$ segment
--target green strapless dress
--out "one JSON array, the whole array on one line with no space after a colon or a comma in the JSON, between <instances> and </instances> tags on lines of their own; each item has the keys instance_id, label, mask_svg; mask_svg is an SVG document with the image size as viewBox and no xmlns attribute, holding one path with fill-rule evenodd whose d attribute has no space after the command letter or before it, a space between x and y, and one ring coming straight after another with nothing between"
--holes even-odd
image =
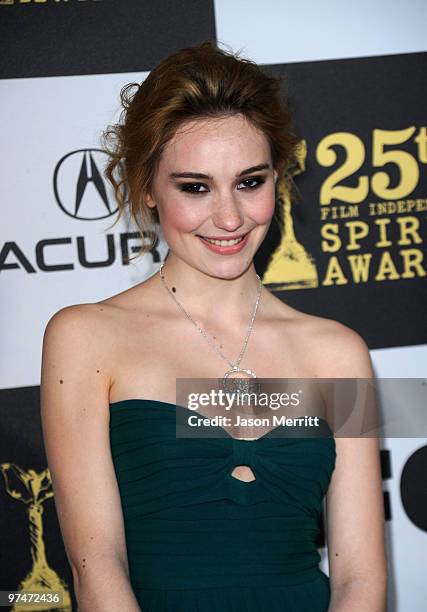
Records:
<instances>
[{"instance_id":1,"label":"green strapless dress","mask_svg":"<svg viewBox=\"0 0 427 612\"><path fill-rule=\"evenodd\" d=\"M319 569L320 556L316 546L322 502L329 485L336 458L335 439L331 433L323 437L283 437L277 428L255 441L236 440L221 428L218 437L194 438L176 438L176 411L189 411L186 407L156 400L130 399L110 404L110 442L123 510L131 584L143 612L327 612L330 599L329 577ZM256 479L248 483L231 476L235 465L250 465Z\"/></svg>"}]
</instances>

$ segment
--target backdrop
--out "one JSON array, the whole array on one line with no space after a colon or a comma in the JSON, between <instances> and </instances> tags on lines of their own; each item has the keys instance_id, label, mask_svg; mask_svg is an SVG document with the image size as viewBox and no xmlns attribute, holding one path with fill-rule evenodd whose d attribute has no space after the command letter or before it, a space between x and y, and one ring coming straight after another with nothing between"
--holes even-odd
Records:
<instances>
[{"instance_id":1,"label":"backdrop","mask_svg":"<svg viewBox=\"0 0 427 612\"><path fill-rule=\"evenodd\" d=\"M287 0L188 0L184 2L136 0L0 0L1 176L2 209L0 255L1 308L0 437L0 591L44 584L65 590L66 610L76 610L71 576L60 535L41 436L39 392L42 337L47 321L57 310L70 304L99 301L138 283L155 272L168 251L164 242L136 263L127 262L140 243L135 229L122 222L111 229L117 206L101 171L107 157L100 147L100 132L119 117L119 88L131 81L141 82L162 58L180 48L213 38L259 63L267 71L284 76L303 146L295 180L301 196L294 205L283 199L284 238L274 225L254 262L265 284L281 298L298 309L341 321L356 330L368 343L377 377L415 379L409 394L384 401L381 409L409 411L425 383L427 356L426 293L427 147L425 26L427 6L422 0L385 0L349 2L307 0L299 5ZM389 610L402 612L422 611L427 595L424 570L427 565L427 439L421 428L418 437L388 436L380 440L390 580ZM328 571L324 540L319 541L323 570Z\"/></svg>"}]
</instances>

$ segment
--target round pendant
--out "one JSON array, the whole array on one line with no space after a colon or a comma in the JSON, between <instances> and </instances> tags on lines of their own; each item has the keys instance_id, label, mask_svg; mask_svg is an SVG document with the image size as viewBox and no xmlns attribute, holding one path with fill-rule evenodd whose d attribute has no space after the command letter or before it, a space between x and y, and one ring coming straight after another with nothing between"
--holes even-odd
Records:
<instances>
[{"instance_id":1,"label":"round pendant","mask_svg":"<svg viewBox=\"0 0 427 612\"><path fill-rule=\"evenodd\" d=\"M224 374L222 381L222 389L227 392L233 393L244 394L255 393L259 391L259 384L252 380L257 378L255 374L252 370L235 366L234 366Z\"/></svg>"},{"instance_id":2,"label":"round pendant","mask_svg":"<svg viewBox=\"0 0 427 612\"><path fill-rule=\"evenodd\" d=\"M231 377L234 378L234 376L230 376L233 374L238 373L243 373L247 375L247 377L256 378L255 374L252 370L248 369L240 368L238 366L234 366L224 374L223 379L224 380L225 380ZM241 378L240 375L239 378Z\"/></svg>"}]
</instances>

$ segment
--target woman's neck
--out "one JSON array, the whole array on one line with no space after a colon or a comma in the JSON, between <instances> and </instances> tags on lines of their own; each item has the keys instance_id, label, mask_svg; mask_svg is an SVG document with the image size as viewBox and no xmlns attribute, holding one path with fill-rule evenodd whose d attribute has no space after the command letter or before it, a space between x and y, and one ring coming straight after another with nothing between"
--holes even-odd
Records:
<instances>
[{"instance_id":1,"label":"woman's neck","mask_svg":"<svg viewBox=\"0 0 427 612\"><path fill-rule=\"evenodd\" d=\"M176 299L193 318L197 318L201 321L221 321L228 324L247 320L255 305L260 285L253 262L243 273L236 277L228 278L218 277L198 269L170 253L162 269L165 284ZM159 284L163 284L159 275Z\"/></svg>"}]
</instances>

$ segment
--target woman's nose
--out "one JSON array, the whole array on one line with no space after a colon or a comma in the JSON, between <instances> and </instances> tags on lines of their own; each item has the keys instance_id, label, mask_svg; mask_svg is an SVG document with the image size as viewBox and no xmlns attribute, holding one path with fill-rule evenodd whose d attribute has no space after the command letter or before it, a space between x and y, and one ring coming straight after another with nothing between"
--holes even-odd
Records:
<instances>
[{"instance_id":1,"label":"woman's nose","mask_svg":"<svg viewBox=\"0 0 427 612\"><path fill-rule=\"evenodd\" d=\"M243 225L244 221L244 217L238 202L231 196L226 197L219 197L215 203L212 215L212 219L217 227L230 231L234 231Z\"/></svg>"}]
</instances>

